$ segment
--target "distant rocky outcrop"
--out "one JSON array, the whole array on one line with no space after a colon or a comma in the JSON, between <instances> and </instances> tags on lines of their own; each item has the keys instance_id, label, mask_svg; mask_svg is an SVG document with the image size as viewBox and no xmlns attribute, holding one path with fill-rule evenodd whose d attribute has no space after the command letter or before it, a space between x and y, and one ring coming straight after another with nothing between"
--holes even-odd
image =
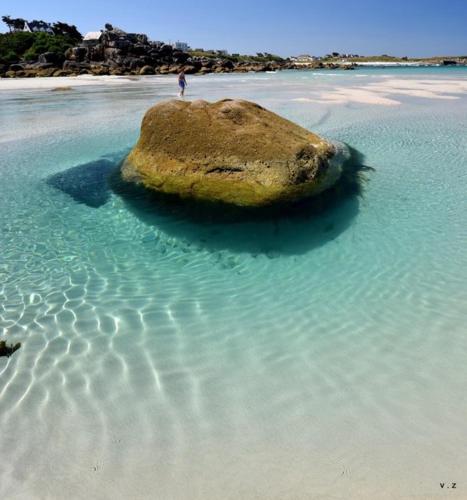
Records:
<instances>
[{"instance_id":1,"label":"distant rocky outcrop","mask_svg":"<svg viewBox=\"0 0 467 500\"><path fill-rule=\"evenodd\" d=\"M120 29L108 24L103 31L85 35L82 45L69 49L65 54L66 60L63 69L81 73L108 74L154 74L156 68L166 65L181 64L185 63L190 56L182 51L173 49L171 45L160 42L151 42L146 35L142 34L127 33Z\"/></svg>"},{"instance_id":2,"label":"distant rocky outcrop","mask_svg":"<svg viewBox=\"0 0 467 500\"><path fill-rule=\"evenodd\" d=\"M62 23L55 23L68 28L60 30L64 33L69 33L72 27L79 34L74 38L69 38L65 40L76 40L77 46L71 46L62 52L50 50L35 56L35 60L25 58L9 64L0 64L0 77L22 77L73 76L82 74L103 75L134 75L177 74L183 69L186 74L198 74L240 72L262 72L286 69L344 68L353 69L352 65L342 65L318 61L307 65L297 64L290 60L282 59L276 56L267 57L247 56L235 57L226 55L209 53L188 53L174 48L167 43L150 41L146 34L128 33L107 23L103 30L89 33L82 38L74 26L70 27Z\"/></svg>"},{"instance_id":3,"label":"distant rocky outcrop","mask_svg":"<svg viewBox=\"0 0 467 500\"><path fill-rule=\"evenodd\" d=\"M139 184L161 193L176 195L180 197L212 202L222 202L236 206L259 207L293 202L319 193L330 187L339 179L343 157L337 153L336 147L313 133L251 102L240 100L226 99L212 104L202 100L191 102L175 100L160 103L151 108L144 117L139 141L127 158L122 167L122 175L125 180Z\"/></svg>"}]
</instances>

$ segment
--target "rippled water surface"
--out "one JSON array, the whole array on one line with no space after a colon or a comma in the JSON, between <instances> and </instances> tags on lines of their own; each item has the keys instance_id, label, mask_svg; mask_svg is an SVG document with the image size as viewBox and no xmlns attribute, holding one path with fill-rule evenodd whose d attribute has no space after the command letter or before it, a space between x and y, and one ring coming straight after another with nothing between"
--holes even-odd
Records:
<instances>
[{"instance_id":1,"label":"rippled water surface","mask_svg":"<svg viewBox=\"0 0 467 500\"><path fill-rule=\"evenodd\" d=\"M11 358L0 358L0 498L253 499L467 498L467 314L467 71L460 69L364 69L353 72L289 72L259 75L226 75L189 78L188 98L249 98L323 135L349 143L365 155L366 164L372 166L363 197L349 199L320 216L237 223L194 222L171 212L132 202L107 188L104 172L111 171L136 141L143 112L156 101L175 96L174 78L154 77L75 87L69 92L51 92L48 88L15 90L0 81L0 338L23 345ZM440 490L439 482L458 482L457 490Z\"/></svg>"}]
</instances>

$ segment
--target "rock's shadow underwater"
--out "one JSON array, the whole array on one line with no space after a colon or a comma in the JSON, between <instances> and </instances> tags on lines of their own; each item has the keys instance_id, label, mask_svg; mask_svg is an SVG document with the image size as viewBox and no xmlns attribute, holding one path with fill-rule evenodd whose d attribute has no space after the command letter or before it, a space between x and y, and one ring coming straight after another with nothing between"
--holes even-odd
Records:
<instances>
[{"instance_id":1,"label":"rock's shadow underwater","mask_svg":"<svg viewBox=\"0 0 467 500\"><path fill-rule=\"evenodd\" d=\"M289 205L277 205L264 208L242 208L221 203L211 203L188 200L173 196L161 194L123 180L118 169L109 176L109 183L112 190L124 200L129 210L146 223L159 229L170 235L216 251L225 249L236 252L265 253L269 256L277 256L281 254L300 254L333 240L350 226L359 209L359 200L362 195L367 177L365 173L374 168L364 165L364 155L349 146L350 156L344 165L341 178L334 186L315 197Z\"/></svg>"},{"instance_id":2,"label":"rock's shadow underwater","mask_svg":"<svg viewBox=\"0 0 467 500\"><path fill-rule=\"evenodd\" d=\"M83 203L92 208L98 208L108 202L111 196L111 192L108 181L109 175L118 169L116 162L106 158L102 158L98 160L71 168L65 171L53 175L48 178L46 182L51 186L66 193L79 203Z\"/></svg>"},{"instance_id":3,"label":"rock's shadow underwater","mask_svg":"<svg viewBox=\"0 0 467 500\"><path fill-rule=\"evenodd\" d=\"M109 156L56 174L46 179L49 185L66 193L78 203L83 203L92 208L99 208L110 200L112 192L121 197L130 211L146 224L188 243L214 251L225 250L256 254L263 253L270 256L301 254L333 240L349 227L359 211L359 203L367 177L366 172L374 169L364 165L364 155L349 146L350 157L344 165L340 180L332 187L315 197L286 206L278 205L265 208L242 208L220 203L202 203L157 193L122 179L120 169L122 159L127 152Z\"/></svg>"}]
</instances>

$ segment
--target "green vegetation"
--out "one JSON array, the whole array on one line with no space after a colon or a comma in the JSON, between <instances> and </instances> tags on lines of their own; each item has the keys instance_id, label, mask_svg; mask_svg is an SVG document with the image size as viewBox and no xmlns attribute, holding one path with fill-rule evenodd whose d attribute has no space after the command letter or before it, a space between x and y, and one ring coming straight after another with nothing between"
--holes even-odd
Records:
<instances>
[{"instance_id":1,"label":"green vegetation","mask_svg":"<svg viewBox=\"0 0 467 500\"><path fill-rule=\"evenodd\" d=\"M58 54L63 54L69 48L75 45L74 41L62 35L52 35L45 33L34 33L35 38L32 45L29 48L23 55L25 60L37 60L39 55L45 52L54 52Z\"/></svg>"},{"instance_id":2,"label":"green vegetation","mask_svg":"<svg viewBox=\"0 0 467 500\"><path fill-rule=\"evenodd\" d=\"M422 57L411 57L403 56L403 57L387 55L387 54L371 56L347 56L340 54L335 57L334 53L326 56L322 59L325 62L340 62L343 60L356 63L361 62L415 62L440 63L446 59L451 59L459 61L466 58L463 56L444 56Z\"/></svg>"},{"instance_id":3,"label":"green vegetation","mask_svg":"<svg viewBox=\"0 0 467 500\"><path fill-rule=\"evenodd\" d=\"M12 18L9 16L2 16L3 23L10 29L10 33L0 34L0 64L10 64L22 61L36 61L41 53L52 52L62 56L68 48L76 45L76 44L83 39L76 26L61 22L57 22L52 24L39 20L34 20L29 22L21 18ZM24 31L27 27L30 31Z\"/></svg>"},{"instance_id":4,"label":"green vegetation","mask_svg":"<svg viewBox=\"0 0 467 500\"><path fill-rule=\"evenodd\" d=\"M357 57L349 58L349 61L354 62L377 62L381 61L386 62L404 62L408 61L408 57L401 57L391 56L384 54L385 55L375 56L361 56Z\"/></svg>"},{"instance_id":5,"label":"green vegetation","mask_svg":"<svg viewBox=\"0 0 467 500\"><path fill-rule=\"evenodd\" d=\"M69 47L73 47L76 43L71 37L63 35L54 35L41 32L37 33L23 32L11 32L13 33L0 34L0 64L10 64L22 61L37 60L38 56L45 52L54 52L58 54L63 54Z\"/></svg>"},{"instance_id":6,"label":"green vegetation","mask_svg":"<svg viewBox=\"0 0 467 500\"><path fill-rule=\"evenodd\" d=\"M14 33L0 34L0 63L7 64L18 62L26 51L31 47L34 41L34 36L32 33L20 32Z\"/></svg>"},{"instance_id":7,"label":"green vegetation","mask_svg":"<svg viewBox=\"0 0 467 500\"><path fill-rule=\"evenodd\" d=\"M27 21L25 19L21 18L11 18L11 16L5 15L1 18L3 23L7 25L10 31L15 31L20 30L21 32L24 28L25 24Z\"/></svg>"},{"instance_id":8,"label":"green vegetation","mask_svg":"<svg viewBox=\"0 0 467 500\"><path fill-rule=\"evenodd\" d=\"M327 55L321 60L328 62L339 62L343 60L351 62L377 62L381 61L388 62L401 62L409 60L407 57L399 57L387 55L386 54L373 56L350 56L350 57L336 53L331 54Z\"/></svg>"}]
</instances>

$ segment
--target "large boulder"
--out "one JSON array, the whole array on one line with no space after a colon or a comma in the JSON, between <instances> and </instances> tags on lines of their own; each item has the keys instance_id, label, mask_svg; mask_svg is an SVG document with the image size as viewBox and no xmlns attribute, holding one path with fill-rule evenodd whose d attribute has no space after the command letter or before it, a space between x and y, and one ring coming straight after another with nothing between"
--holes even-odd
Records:
<instances>
[{"instance_id":1,"label":"large boulder","mask_svg":"<svg viewBox=\"0 0 467 500\"><path fill-rule=\"evenodd\" d=\"M64 69L59 69L55 71L54 72L52 76L57 77L63 77L70 76L74 75L73 71Z\"/></svg>"},{"instance_id":2,"label":"large boulder","mask_svg":"<svg viewBox=\"0 0 467 500\"><path fill-rule=\"evenodd\" d=\"M100 76L105 75L109 75L110 73L109 67L105 66L104 64L100 65L101 64L97 64L95 65L91 65L90 67L90 71L93 75Z\"/></svg>"},{"instance_id":3,"label":"large boulder","mask_svg":"<svg viewBox=\"0 0 467 500\"><path fill-rule=\"evenodd\" d=\"M195 63L192 65L185 65L183 68L184 73L187 74L194 74L198 72L201 67L201 65L199 64L195 64Z\"/></svg>"},{"instance_id":4,"label":"large boulder","mask_svg":"<svg viewBox=\"0 0 467 500\"><path fill-rule=\"evenodd\" d=\"M189 54L186 53L182 51L176 50L175 50L172 55L173 59L175 63L180 64L186 63L186 62L189 58Z\"/></svg>"},{"instance_id":5,"label":"large boulder","mask_svg":"<svg viewBox=\"0 0 467 500\"><path fill-rule=\"evenodd\" d=\"M39 63L50 63L56 66L62 65L64 61L65 58L63 54L58 53L54 52L47 52L40 54L38 60Z\"/></svg>"},{"instance_id":6,"label":"large boulder","mask_svg":"<svg viewBox=\"0 0 467 500\"><path fill-rule=\"evenodd\" d=\"M154 73L154 69L152 66L148 65L144 66L143 66L139 72L140 75L153 75Z\"/></svg>"},{"instance_id":7,"label":"large boulder","mask_svg":"<svg viewBox=\"0 0 467 500\"><path fill-rule=\"evenodd\" d=\"M12 71L20 71L25 69L25 65L24 64L14 63L9 66L9 70Z\"/></svg>"},{"instance_id":8,"label":"large boulder","mask_svg":"<svg viewBox=\"0 0 467 500\"><path fill-rule=\"evenodd\" d=\"M88 49L85 47L74 47L66 50L64 55L66 59L79 62L85 61L88 55Z\"/></svg>"},{"instance_id":9,"label":"large boulder","mask_svg":"<svg viewBox=\"0 0 467 500\"><path fill-rule=\"evenodd\" d=\"M338 180L341 172L342 156L334 145L305 129L254 103L242 100L227 99L214 103L199 100L192 102L173 100L160 103L149 109L143 119L140 138L122 166L122 175L125 180L135 182L159 192L206 201L214 201L250 207L293 202L319 193L331 186Z\"/></svg>"},{"instance_id":10,"label":"large boulder","mask_svg":"<svg viewBox=\"0 0 467 500\"><path fill-rule=\"evenodd\" d=\"M46 68L38 69L36 73L36 76L39 77L49 77L53 76L53 75L57 69L56 67L49 67L51 68Z\"/></svg>"},{"instance_id":11,"label":"large boulder","mask_svg":"<svg viewBox=\"0 0 467 500\"><path fill-rule=\"evenodd\" d=\"M81 64L77 62L72 60L66 60L63 64L63 69L65 70L78 71L81 69L80 65Z\"/></svg>"}]
</instances>

